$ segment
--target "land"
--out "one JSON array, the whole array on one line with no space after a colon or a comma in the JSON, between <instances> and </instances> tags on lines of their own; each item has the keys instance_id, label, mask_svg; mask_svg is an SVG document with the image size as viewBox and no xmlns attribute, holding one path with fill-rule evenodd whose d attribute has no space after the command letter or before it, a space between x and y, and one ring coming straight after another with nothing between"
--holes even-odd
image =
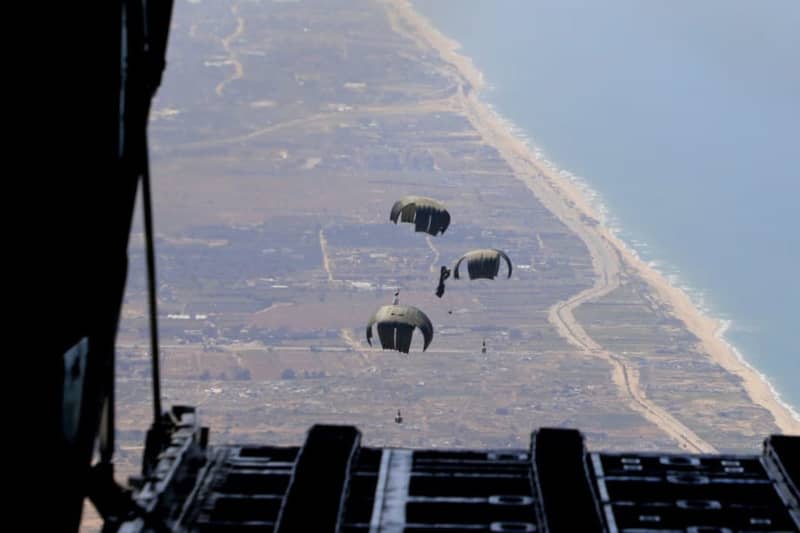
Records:
<instances>
[{"instance_id":1,"label":"land","mask_svg":"<svg viewBox=\"0 0 800 533\"><path fill-rule=\"evenodd\" d=\"M165 80L155 102L150 131L157 239L164 401L197 405L214 442L300 443L307 428L316 422L358 425L368 446L524 448L531 430L540 426L580 427L592 449L754 452L768 433L800 431L800 423L779 404L759 376L742 364L717 336L718 324L698 312L686 296L631 254L605 226L572 182L533 152L479 99L483 79L456 47L402 1L318 0L255 3L231 1L176 4ZM118 463L121 477L136 470L150 413L148 332L141 227L137 222L130 243L131 268L118 340ZM435 340L424 354L416 338L409 356L367 346L364 324L380 305L388 304L398 287L401 302L424 309L435 325ZM452 263L471 248L503 248L516 264L510 280L449 280L444 298L434 296L440 265ZM454 220L444 236L427 237L407 224L391 224L388 215L393 201L406 194L432 196L446 204ZM401 426L393 421L398 408L406 420Z\"/></svg>"}]
</instances>

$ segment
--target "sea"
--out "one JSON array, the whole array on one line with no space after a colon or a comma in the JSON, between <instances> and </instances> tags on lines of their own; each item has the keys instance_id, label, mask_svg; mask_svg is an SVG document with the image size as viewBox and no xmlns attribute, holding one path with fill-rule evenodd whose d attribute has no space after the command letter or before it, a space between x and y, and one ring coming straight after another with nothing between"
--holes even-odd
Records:
<instances>
[{"instance_id":1,"label":"sea","mask_svg":"<svg viewBox=\"0 0 800 533\"><path fill-rule=\"evenodd\" d=\"M640 257L689 294L700 309L723 322L720 333L746 362L766 377L781 399L797 413L800 401L800 99L800 0L413 0L414 7L445 35L461 43L461 53L471 58L488 84L481 97L544 157L581 185L611 227Z\"/></svg>"}]
</instances>

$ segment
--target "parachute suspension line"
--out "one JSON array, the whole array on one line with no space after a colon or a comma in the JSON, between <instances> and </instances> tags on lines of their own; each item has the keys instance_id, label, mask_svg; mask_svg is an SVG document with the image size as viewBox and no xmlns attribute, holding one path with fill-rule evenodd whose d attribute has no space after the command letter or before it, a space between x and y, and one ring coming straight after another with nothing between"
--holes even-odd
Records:
<instances>
[{"instance_id":1,"label":"parachute suspension line","mask_svg":"<svg viewBox=\"0 0 800 533\"><path fill-rule=\"evenodd\" d=\"M142 173L142 196L144 212L145 239L147 266L149 312L151 351L152 387L153 400L154 424L158 424L162 415L160 384L160 355L158 334L155 259L152 216L152 206L150 184L149 162L146 149L143 156L145 158Z\"/></svg>"},{"instance_id":2,"label":"parachute suspension line","mask_svg":"<svg viewBox=\"0 0 800 533\"><path fill-rule=\"evenodd\" d=\"M433 243L430 235L426 235L426 242L428 246L433 253L434 254L434 258L431 263L430 267L430 271L435 273L436 270L435 265L439 261L440 253Z\"/></svg>"}]
</instances>

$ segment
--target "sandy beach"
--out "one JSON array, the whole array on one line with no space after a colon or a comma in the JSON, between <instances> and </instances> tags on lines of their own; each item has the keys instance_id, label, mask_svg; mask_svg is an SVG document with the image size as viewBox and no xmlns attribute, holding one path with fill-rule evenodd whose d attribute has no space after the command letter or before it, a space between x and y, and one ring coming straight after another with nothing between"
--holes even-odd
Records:
<instances>
[{"instance_id":1,"label":"sandy beach","mask_svg":"<svg viewBox=\"0 0 800 533\"><path fill-rule=\"evenodd\" d=\"M661 408L648 399L639 385L637 371L621 358L605 350L588 335L572 314L572 310L585 302L606 294L618 287L620 274L624 270L633 271L650 285L662 304L700 340L699 349L723 368L741 379L743 386L753 403L769 411L782 432L800 435L800 418L781 402L768 382L754 369L739 357L735 351L721 336L721 322L702 313L683 290L670 284L665 277L643 261L612 232L577 186L550 164L537 158L533 148L513 133L508 124L480 99L479 92L484 86L483 76L475 67L470 59L458 53L459 44L443 35L406 0L386 0L387 12L395 30L411 37L423 48L435 49L445 63L444 67L457 85L457 93L448 103L450 110L464 114L483 137L484 141L498 150L519 179L523 181L542 203L581 238L589 249L597 278L593 287L553 306L550 312L550 321L567 340L584 351L605 359L612 365L613 380L632 407L669 434L685 449L701 452L713 452L714 448Z\"/></svg>"}]
</instances>

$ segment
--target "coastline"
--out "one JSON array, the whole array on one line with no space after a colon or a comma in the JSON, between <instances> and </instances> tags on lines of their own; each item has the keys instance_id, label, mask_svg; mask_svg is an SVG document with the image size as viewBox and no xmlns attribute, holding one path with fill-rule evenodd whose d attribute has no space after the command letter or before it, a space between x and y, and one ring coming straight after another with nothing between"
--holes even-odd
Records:
<instances>
[{"instance_id":1,"label":"coastline","mask_svg":"<svg viewBox=\"0 0 800 533\"><path fill-rule=\"evenodd\" d=\"M768 411L781 432L800 434L800 416L784 403L767 378L745 360L742 356L724 337L727 322L705 315L682 288L672 285L666 277L648 264L609 227L603 221L603 217L586 197L581 186L568 178L569 174L537 156L535 147L519 137L505 120L477 95L485 86L484 78L469 58L458 53L460 46L457 42L443 35L406 0L386 0L387 11L393 20L400 19L411 29L416 40L437 51L444 62L454 71L450 73L456 80L458 90L453 99L453 111L464 113L483 136L485 141L496 148L512 168L516 176L526 183L539 200L582 239L589 250L598 280L594 287L564 302L558 302L551 310L551 321L569 341L565 324L572 321L578 332L576 344L583 349L610 359L614 381L621 386L631 381L638 386L638 374L614 355L606 352L592 341L571 315L571 310L583 302L599 297L616 288L615 281L623 267L631 269L653 289L659 301L699 339L699 349L728 372L741 379L743 388L752 402ZM672 435L685 437L687 429L667 413L643 399L631 398L639 404L633 407ZM709 445L689 432L684 444L700 451L706 450Z\"/></svg>"}]
</instances>

